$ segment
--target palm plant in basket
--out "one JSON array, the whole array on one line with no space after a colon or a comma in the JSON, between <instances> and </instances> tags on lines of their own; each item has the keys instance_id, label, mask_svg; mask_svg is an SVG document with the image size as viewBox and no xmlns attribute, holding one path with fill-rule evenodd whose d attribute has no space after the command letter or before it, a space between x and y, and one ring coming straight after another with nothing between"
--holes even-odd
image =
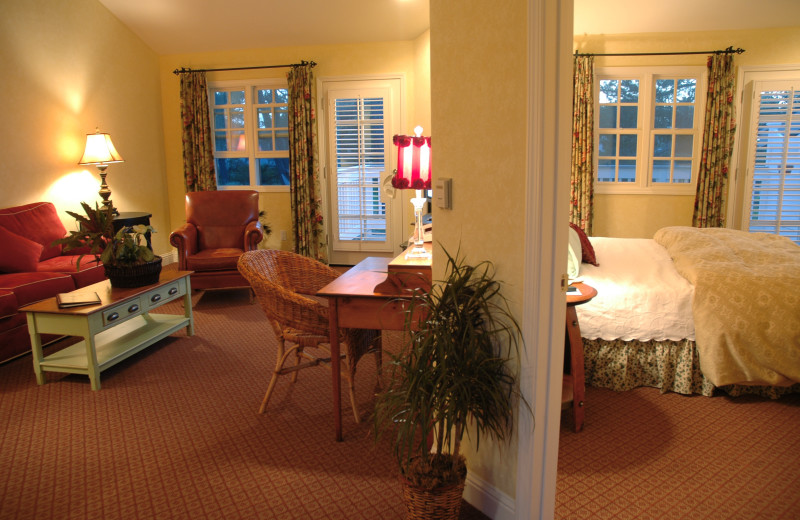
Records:
<instances>
[{"instance_id":1,"label":"palm plant in basket","mask_svg":"<svg viewBox=\"0 0 800 520\"><path fill-rule=\"evenodd\" d=\"M479 449L481 437L487 435L498 441L505 441L512 431L513 413L519 395L516 364L512 359L519 356L520 329L500 291L501 284L494 279L494 265L486 260L474 266L466 264L458 254L454 257L445 251L447 263L444 279L435 284L428 293L418 292L412 297L406 311L407 344L392 360L392 380L387 389L378 396L374 417L376 438L386 431L394 433L394 448L401 470L404 496L410 518L458 518L467 470L460 446L464 435L474 435L474 448Z\"/></svg>"},{"instance_id":2,"label":"palm plant in basket","mask_svg":"<svg viewBox=\"0 0 800 520\"><path fill-rule=\"evenodd\" d=\"M114 230L114 216L112 207L100 207L96 204L94 209L86 202L81 202L85 215L67 211L69 215L76 219L79 229L71 231L68 236L54 242L63 245L66 251L83 250L77 261L77 268L85 255L93 255L95 259L103 264L107 276L114 287L137 287L157 282L161 268L161 257L155 256L152 250L143 241L146 234L155 232L154 227L147 225L137 225L129 227L121 227L118 231Z\"/></svg>"}]
</instances>

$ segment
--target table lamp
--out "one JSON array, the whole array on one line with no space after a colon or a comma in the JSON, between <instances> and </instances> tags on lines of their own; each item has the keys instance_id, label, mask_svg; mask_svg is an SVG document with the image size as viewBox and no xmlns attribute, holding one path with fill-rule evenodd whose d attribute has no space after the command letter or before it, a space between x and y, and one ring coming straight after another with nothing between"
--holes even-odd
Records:
<instances>
[{"instance_id":1,"label":"table lamp","mask_svg":"<svg viewBox=\"0 0 800 520\"><path fill-rule=\"evenodd\" d=\"M100 133L98 128L95 133L87 135L84 154L78 164L81 165L94 165L98 168L101 178L101 188L99 193L103 201L103 209L111 208L113 213L118 214L110 199L111 192L106 182L106 169L110 163L125 162L114 146L108 133Z\"/></svg>"},{"instance_id":2,"label":"table lamp","mask_svg":"<svg viewBox=\"0 0 800 520\"><path fill-rule=\"evenodd\" d=\"M418 126L414 128L415 136L399 135L393 135L393 142L398 148L397 168L392 179L392 186L397 189L416 189L416 197L411 199L414 208L415 222L415 228L413 240L413 246L406 254L406 258L430 258L430 253L424 249L422 222L422 209L426 199L423 195L423 190L430 190L432 173L431 166L431 137L422 136L423 127Z\"/></svg>"}]
</instances>

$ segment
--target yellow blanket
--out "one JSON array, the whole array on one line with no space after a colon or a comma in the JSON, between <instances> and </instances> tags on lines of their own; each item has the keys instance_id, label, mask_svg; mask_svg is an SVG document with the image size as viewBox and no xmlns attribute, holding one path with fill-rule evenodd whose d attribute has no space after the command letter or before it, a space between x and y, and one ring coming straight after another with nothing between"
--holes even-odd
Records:
<instances>
[{"instance_id":1,"label":"yellow blanket","mask_svg":"<svg viewBox=\"0 0 800 520\"><path fill-rule=\"evenodd\" d=\"M667 249L677 269L695 288L693 309L700 366L703 373L714 385L745 384L787 386L800 381L800 248L786 237L718 228L667 227L659 230L653 238Z\"/></svg>"}]
</instances>

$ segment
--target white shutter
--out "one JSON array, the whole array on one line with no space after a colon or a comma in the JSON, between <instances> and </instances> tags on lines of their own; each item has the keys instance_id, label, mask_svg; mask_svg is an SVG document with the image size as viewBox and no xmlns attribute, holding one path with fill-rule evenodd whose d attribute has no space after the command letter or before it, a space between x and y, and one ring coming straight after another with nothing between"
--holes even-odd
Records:
<instances>
[{"instance_id":1,"label":"white shutter","mask_svg":"<svg viewBox=\"0 0 800 520\"><path fill-rule=\"evenodd\" d=\"M789 237L800 246L800 90L791 85L779 89L769 88L776 85L757 84L754 95L758 97L756 135L752 141L754 148L750 165L752 176L750 191L749 231L774 233Z\"/></svg>"}]
</instances>

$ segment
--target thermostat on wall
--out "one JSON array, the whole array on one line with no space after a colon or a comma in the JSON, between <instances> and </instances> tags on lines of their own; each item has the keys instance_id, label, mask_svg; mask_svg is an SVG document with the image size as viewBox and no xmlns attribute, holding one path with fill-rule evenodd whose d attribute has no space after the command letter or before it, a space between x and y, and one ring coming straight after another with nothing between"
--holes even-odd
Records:
<instances>
[{"instance_id":1,"label":"thermostat on wall","mask_svg":"<svg viewBox=\"0 0 800 520\"><path fill-rule=\"evenodd\" d=\"M444 209L451 209L452 206L451 201L451 178L435 178L434 181L433 197L437 207Z\"/></svg>"}]
</instances>

